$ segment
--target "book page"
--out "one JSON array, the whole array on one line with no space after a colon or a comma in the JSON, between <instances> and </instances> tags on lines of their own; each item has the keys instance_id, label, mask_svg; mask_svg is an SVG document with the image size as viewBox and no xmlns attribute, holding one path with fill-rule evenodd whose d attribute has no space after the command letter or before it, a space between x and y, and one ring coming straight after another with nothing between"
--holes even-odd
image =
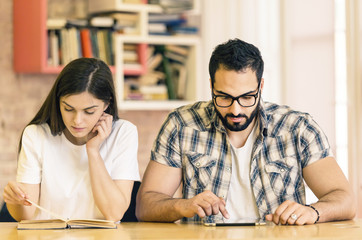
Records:
<instances>
[{"instance_id":1,"label":"book page","mask_svg":"<svg viewBox=\"0 0 362 240\"><path fill-rule=\"evenodd\" d=\"M25 200L27 201L37 208L41 210L41 211L45 211L46 212L52 216L56 219L60 219L65 222L68 221L57 214L50 211L44 208L43 208L37 204L32 201L28 199Z\"/></svg>"},{"instance_id":2,"label":"book page","mask_svg":"<svg viewBox=\"0 0 362 240\"><path fill-rule=\"evenodd\" d=\"M71 229L72 228L86 227L103 228L117 228L115 223L112 221L107 220L89 219L72 219L67 222Z\"/></svg>"},{"instance_id":3,"label":"book page","mask_svg":"<svg viewBox=\"0 0 362 240\"><path fill-rule=\"evenodd\" d=\"M33 230L42 229L63 229L67 228L67 223L62 220L58 219L54 219L50 220L23 220L18 223L18 225L17 229L22 230L35 229Z\"/></svg>"}]
</instances>

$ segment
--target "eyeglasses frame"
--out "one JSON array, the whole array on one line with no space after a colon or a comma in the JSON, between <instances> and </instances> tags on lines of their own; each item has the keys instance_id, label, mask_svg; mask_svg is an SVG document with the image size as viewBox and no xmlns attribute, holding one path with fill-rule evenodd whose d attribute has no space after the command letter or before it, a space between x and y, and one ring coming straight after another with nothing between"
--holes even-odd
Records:
<instances>
[{"instance_id":1,"label":"eyeglasses frame","mask_svg":"<svg viewBox=\"0 0 362 240\"><path fill-rule=\"evenodd\" d=\"M257 92L254 94L250 94L248 93L240 95L236 97L234 97L230 95L225 93L224 95L215 95L213 91L216 89L212 88L212 96L213 100L217 106L223 108L227 108L233 105L234 101L237 101L238 104L243 107L252 107L256 104L257 100L260 90L260 81L257 88ZM224 96L225 95L231 98L232 100L230 105L228 106L219 106L216 101L216 97L220 97ZM253 105L247 106L242 105L239 101L239 97L240 98L244 96L250 96L255 98L255 101Z\"/></svg>"}]
</instances>

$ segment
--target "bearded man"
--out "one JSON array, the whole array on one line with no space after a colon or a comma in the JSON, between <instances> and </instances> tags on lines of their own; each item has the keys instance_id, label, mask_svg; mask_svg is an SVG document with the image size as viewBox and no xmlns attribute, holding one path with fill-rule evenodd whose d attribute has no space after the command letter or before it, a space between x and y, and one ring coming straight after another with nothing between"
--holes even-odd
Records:
<instances>
[{"instance_id":1,"label":"bearded man","mask_svg":"<svg viewBox=\"0 0 362 240\"><path fill-rule=\"evenodd\" d=\"M181 219L186 222L192 221L209 223L222 222L235 222L245 218L251 221L271 221L277 224L293 224L300 225L353 218L356 211L356 205L350 185L334 158L326 136L318 125L309 114L295 111L288 107L262 101L261 97L264 85L263 72L264 64L259 50L253 45L237 39L233 39L219 45L213 51L209 64L210 81L212 100L208 102L199 102L179 108L171 112L162 126L152 149L151 158L145 173L137 198L137 217L142 221L172 222ZM306 205L304 180L319 200L311 205ZM182 186L182 198L173 198L174 194L180 185Z\"/></svg>"}]
</instances>

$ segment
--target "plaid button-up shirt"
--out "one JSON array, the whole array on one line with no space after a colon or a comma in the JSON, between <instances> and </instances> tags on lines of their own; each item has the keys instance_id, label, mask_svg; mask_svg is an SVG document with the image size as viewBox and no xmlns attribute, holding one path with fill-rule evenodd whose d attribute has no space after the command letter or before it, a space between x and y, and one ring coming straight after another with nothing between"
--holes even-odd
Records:
<instances>
[{"instance_id":1,"label":"plaid button-up shirt","mask_svg":"<svg viewBox=\"0 0 362 240\"><path fill-rule=\"evenodd\" d=\"M302 173L304 167L318 160L332 155L328 141L324 133L309 114L295 111L287 107L261 101L258 118L258 134L253 146L252 154L247 161L251 161L250 178L252 189L261 218L265 220L265 215L273 213L280 204L286 200L291 200L301 204L305 204L305 190ZM179 108L170 113L160 130L151 152L151 160L176 168L182 168L183 174L182 182L183 198L191 198L205 190L209 190L219 197L227 198L232 169L231 148L226 131L220 119L216 113L212 101L208 102L200 102ZM222 219L221 213L217 215L206 217L203 221L210 222ZM197 215L191 218L184 218L183 221L201 221Z\"/></svg>"}]
</instances>

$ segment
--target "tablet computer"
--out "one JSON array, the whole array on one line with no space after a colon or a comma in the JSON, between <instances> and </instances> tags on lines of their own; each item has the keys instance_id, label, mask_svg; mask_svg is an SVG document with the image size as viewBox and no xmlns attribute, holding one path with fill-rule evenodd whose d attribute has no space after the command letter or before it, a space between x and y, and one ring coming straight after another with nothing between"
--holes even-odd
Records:
<instances>
[{"instance_id":1,"label":"tablet computer","mask_svg":"<svg viewBox=\"0 0 362 240\"><path fill-rule=\"evenodd\" d=\"M266 222L259 219L243 218L245 219L231 220L225 219L213 222L204 222L204 225L207 226L259 226L266 225Z\"/></svg>"},{"instance_id":2,"label":"tablet computer","mask_svg":"<svg viewBox=\"0 0 362 240\"><path fill-rule=\"evenodd\" d=\"M205 226L259 226L266 225L266 223L264 222L252 222L254 223L248 222L221 222L217 223L204 223Z\"/></svg>"}]
</instances>

